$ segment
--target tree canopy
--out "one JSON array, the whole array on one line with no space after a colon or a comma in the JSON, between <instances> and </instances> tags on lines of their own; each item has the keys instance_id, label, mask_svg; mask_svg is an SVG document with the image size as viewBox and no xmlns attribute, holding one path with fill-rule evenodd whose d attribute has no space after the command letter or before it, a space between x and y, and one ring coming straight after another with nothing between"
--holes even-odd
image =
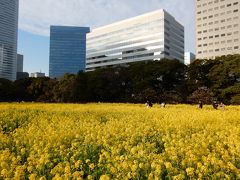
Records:
<instances>
[{"instance_id":1,"label":"tree canopy","mask_svg":"<svg viewBox=\"0 0 240 180\"><path fill-rule=\"evenodd\" d=\"M80 72L76 75L72 74L65 74L61 79L51 79L47 77L43 78L30 78L18 80L12 82L4 79L0 79L0 101L27 101L50 102L89 103L87 102L120 102L141 103L150 100L154 102L181 103L195 103L201 100L206 103L210 103L213 99L221 101L227 104L240 104L240 55L229 55L216 58L215 60L196 60L188 66L186 66L177 60L168 60L140 62L129 64L125 66L121 66L98 69L91 72Z\"/></svg>"}]
</instances>

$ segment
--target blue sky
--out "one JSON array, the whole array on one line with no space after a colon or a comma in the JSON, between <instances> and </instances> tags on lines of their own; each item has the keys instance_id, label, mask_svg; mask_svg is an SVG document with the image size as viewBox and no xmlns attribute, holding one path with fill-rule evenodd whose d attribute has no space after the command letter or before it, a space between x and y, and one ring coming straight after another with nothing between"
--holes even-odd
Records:
<instances>
[{"instance_id":1,"label":"blue sky","mask_svg":"<svg viewBox=\"0 0 240 180\"><path fill-rule=\"evenodd\" d=\"M24 71L31 72L40 71L40 70L48 75L49 65L49 29L50 25L63 25L86 26L93 28L97 27L138 15L163 8L165 9L176 18L179 22L185 26L185 50L195 52L195 0L20 0L19 20L18 52L24 55Z\"/></svg>"}]
</instances>

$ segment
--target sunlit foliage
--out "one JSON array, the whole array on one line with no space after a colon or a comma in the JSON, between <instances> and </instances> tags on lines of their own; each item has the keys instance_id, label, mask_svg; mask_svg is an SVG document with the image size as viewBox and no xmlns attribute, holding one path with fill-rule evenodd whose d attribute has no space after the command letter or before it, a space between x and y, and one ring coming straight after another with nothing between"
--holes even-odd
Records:
<instances>
[{"instance_id":1,"label":"sunlit foliage","mask_svg":"<svg viewBox=\"0 0 240 180\"><path fill-rule=\"evenodd\" d=\"M206 106L201 110L194 106L184 105L168 106L162 109L157 105L150 109L145 108L144 105L120 104L88 104L84 105L72 104L23 104L0 104L0 179L117 179L199 179L240 179L240 107L234 106L226 107L225 111L215 110L210 106Z\"/></svg>"}]
</instances>

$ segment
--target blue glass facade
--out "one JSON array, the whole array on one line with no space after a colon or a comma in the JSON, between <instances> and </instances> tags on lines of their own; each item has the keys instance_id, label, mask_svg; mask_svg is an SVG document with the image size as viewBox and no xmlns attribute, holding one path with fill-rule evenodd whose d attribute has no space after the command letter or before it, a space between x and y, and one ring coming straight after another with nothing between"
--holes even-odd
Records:
<instances>
[{"instance_id":1,"label":"blue glass facade","mask_svg":"<svg viewBox=\"0 0 240 180\"><path fill-rule=\"evenodd\" d=\"M86 27L80 27L60 26L51 26L50 31L50 49L49 72L49 77L52 78L58 78L62 77L65 73L71 73L75 74L82 70L85 71L86 51L86 35L89 31L90 33L90 28Z\"/></svg>"},{"instance_id":2,"label":"blue glass facade","mask_svg":"<svg viewBox=\"0 0 240 180\"><path fill-rule=\"evenodd\" d=\"M0 78L4 78L6 79L13 80L12 81L16 79L16 68L17 48L17 41L18 19L18 11L19 1L17 0L0 0Z\"/></svg>"}]
</instances>

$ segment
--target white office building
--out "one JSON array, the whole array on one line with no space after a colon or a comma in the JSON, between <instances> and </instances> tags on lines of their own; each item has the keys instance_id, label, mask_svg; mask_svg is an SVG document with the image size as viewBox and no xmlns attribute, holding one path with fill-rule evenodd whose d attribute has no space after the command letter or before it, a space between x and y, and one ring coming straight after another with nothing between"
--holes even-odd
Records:
<instances>
[{"instance_id":1,"label":"white office building","mask_svg":"<svg viewBox=\"0 0 240 180\"><path fill-rule=\"evenodd\" d=\"M160 10L142 15L118 22L109 25L94 29L87 35L87 48L86 71L91 71L99 68L126 64L139 61L160 60L164 58L171 59L177 59L183 63L184 63L184 28L176 19L164 10Z\"/></svg>"},{"instance_id":2,"label":"white office building","mask_svg":"<svg viewBox=\"0 0 240 180\"><path fill-rule=\"evenodd\" d=\"M31 73L30 76L31 77L36 78L41 77L45 77L45 73L37 72L33 72L35 73Z\"/></svg>"},{"instance_id":3,"label":"white office building","mask_svg":"<svg viewBox=\"0 0 240 180\"><path fill-rule=\"evenodd\" d=\"M196 0L196 47L197 53L196 55L198 59L214 59L218 56L226 55L231 54L240 54L240 0Z\"/></svg>"}]
</instances>

